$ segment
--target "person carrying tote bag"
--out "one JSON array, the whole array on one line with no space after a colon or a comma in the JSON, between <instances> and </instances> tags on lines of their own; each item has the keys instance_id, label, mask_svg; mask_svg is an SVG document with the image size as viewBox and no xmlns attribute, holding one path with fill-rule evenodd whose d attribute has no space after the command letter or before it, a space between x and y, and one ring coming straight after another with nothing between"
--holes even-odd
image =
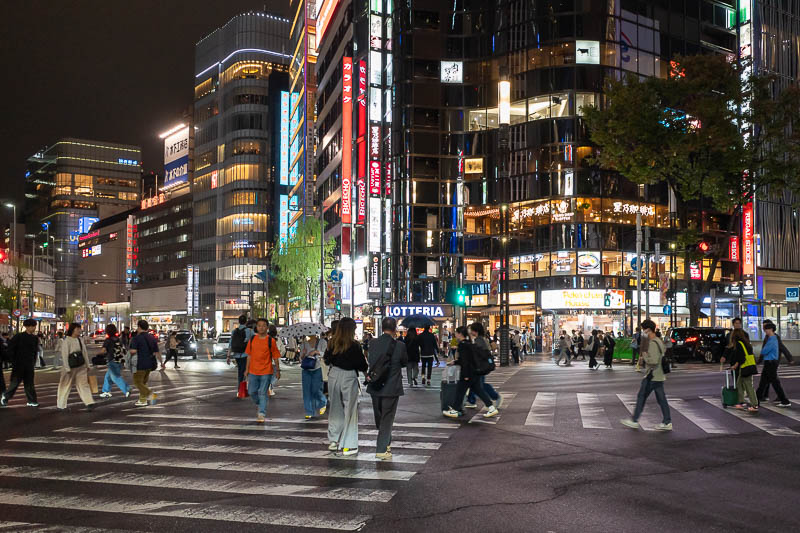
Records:
<instances>
[{"instance_id":1,"label":"person carrying tote bag","mask_svg":"<svg viewBox=\"0 0 800 533\"><path fill-rule=\"evenodd\" d=\"M69 395L74 382L81 400L86 406L87 410L92 410L95 405L88 379L89 363L88 353L85 345L81 338L81 326L77 323L71 323L68 329L67 335L61 346L61 357L62 363L61 374L57 394L57 409L63 411L67 409Z\"/></svg>"},{"instance_id":2,"label":"person carrying tote bag","mask_svg":"<svg viewBox=\"0 0 800 533\"><path fill-rule=\"evenodd\" d=\"M753 385L753 375L758 374L752 347L743 329L734 329L731 335L731 342L733 345L733 355L731 361L731 369L738 373L737 385L738 397L739 403L733 407L755 414L758 413L759 403ZM749 405L744 402L745 392L750 401Z\"/></svg>"}]
</instances>

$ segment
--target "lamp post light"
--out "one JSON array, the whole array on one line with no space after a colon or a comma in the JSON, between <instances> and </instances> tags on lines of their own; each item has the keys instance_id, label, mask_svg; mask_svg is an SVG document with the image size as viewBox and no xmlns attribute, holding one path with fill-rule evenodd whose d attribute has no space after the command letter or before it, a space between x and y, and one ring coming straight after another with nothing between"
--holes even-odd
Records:
<instances>
[{"instance_id":1,"label":"lamp post light","mask_svg":"<svg viewBox=\"0 0 800 533\"><path fill-rule=\"evenodd\" d=\"M508 169L509 151L510 101L510 82L508 78L508 66L500 66L498 89L498 119L499 123L498 140L498 192L501 205L500 216L502 239L502 250L500 298L500 366L509 366L510 341L509 270L509 258L510 234L509 230L510 212L509 208L510 200L509 173Z\"/></svg>"},{"instance_id":2,"label":"lamp post light","mask_svg":"<svg viewBox=\"0 0 800 533\"><path fill-rule=\"evenodd\" d=\"M12 239L12 250L14 255L16 255L16 227L17 223L16 212L16 205L10 202L5 204L5 207L13 209L13 216Z\"/></svg>"}]
</instances>

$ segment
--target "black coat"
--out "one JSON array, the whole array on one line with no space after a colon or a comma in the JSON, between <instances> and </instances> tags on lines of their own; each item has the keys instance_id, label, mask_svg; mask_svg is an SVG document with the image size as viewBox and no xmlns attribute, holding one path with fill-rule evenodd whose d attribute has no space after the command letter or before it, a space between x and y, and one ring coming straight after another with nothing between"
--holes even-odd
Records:
<instances>
[{"instance_id":1,"label":"black coat","mask_svg":"<svg viewBox=\"0 0 800 533\"><path fill-rule=\"evenodd\" d=\"M385 397L401 396L404 395L402 377L402 371L407 365L406 345L400 340L396 340L394 349L391 357L389 375L384 385L378 390L374 390L371 385L368 385L367 392L374 396ZM383 334L377 338L371 339L368 354L369 366L371 367L382 357L386 354L390 347L393 340L391 336L387 334Z\"/></svg>"},{"instance_id":2,"label":"black coat","mask_svg":"<svg viewBox=\"0 0 800 533\"><path fill-rule=\"evenodd\" d=\"M460 379L465 380L471 379L475 377L476 358L475 347L472 342L465 340L458 342L457 351L457 357L453 363L461 366Z\"/></svg>"},{"instance_id":3,"label":"black coat","mask_svg":"<svg viewBox=\"0 0 800 533\"><path fill-rule=\"evenodd\" d=\"M419 340L418 336L414 336L410 341L406 336L406 348L408 363L420 363L420 347Z\"/></svg>"},{"instance_id":4,"label":"black coat","mask_svg":"<svg viewBox=\"0 0 800 533\"><path fill-rule=\"evenodd\" d=\"M438 344L435 335L428 331L424 331L416 337L420 346L420 352L421 356L432 357L438 353Z\"/></svg>"}]
</instances>

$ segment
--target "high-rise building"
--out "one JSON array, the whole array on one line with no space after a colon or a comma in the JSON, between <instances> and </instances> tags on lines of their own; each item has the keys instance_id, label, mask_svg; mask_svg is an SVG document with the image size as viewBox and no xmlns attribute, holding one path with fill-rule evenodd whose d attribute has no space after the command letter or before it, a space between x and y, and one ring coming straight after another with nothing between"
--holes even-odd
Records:
<instances>
[{"instance_id":1,"label":"high-rise building","mask_svg":"<svg viewBox=\"0 0 800 533\"><path fill-rule=\"evenodd\" d=\"M263 285L255 275L267 267L267 256L274 243L277 230L278 202L276 197L276 180L281 92L288 89L290 21L282 17L260 12L248 12L235 17L197 43L195 56L194 149L194 174L192 185L194 230L193 263L199 274L199 305L202 316L219 331L228 328L237 317L251 307L251 302L263 296Z\"/></svg>"},{"instance_id":2,"label":"high-rise building","mask_svg":"<svg viewBox=\"0 0 800 533\"><path fill-rule=\"evenodd\" d=\"M46 239L52 238L56 284L56 314L63 314L68 306L80 297L80 283L78 279L78 240L80 235L88 233L93 223L101 219L130 209L139 204L141 176L141 149L137 146L82 139L64 138L34 154L28 160L28 169L26 173L26 201L24 218L29 232L40 235L43 223L48 223Z\"/></svg>"}]
</instances>

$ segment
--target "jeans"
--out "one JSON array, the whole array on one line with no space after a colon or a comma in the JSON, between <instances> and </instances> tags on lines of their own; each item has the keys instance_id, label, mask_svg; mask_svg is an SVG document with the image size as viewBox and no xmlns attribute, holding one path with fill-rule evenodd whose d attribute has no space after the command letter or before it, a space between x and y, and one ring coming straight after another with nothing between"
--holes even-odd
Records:
<instances>
[{"instance_id":1,"label":"jeans","mask_svg":"<svg viewBox=\"0 0 800 533\"><path fill-rule=\"evenodd\" d=\"M238 379L237 384L244 381L244 373L246 369L247 365L247 357L240 357L234 359L236 363L237 367L238 375Z\"/></svg>"},{"instance_id":2,"label":"jeans","mask_svg":"<svg viewBox=\"0 0 800 533\"><path fill-rule=\"evenodd\" d=\"M376 448L376 453L385 453L392 440L391 433L399 401L399 396L381 397L372 395L372 399L374 416L376 428L378 432Z\"/></svg>"},{"instance_id":3,"label":"jeans","mask_svg":"<svg viewBox=\"0 0 800 533\"><path fill-rule=\"evenodd\" d=\"M8 387L4 395L9 400L13 397L20 382L24 383L24 387L28 402L37 403L37 397L34 385L35 367L35 360L30 362L16 361L15 360Z\"/></svg>"},{"instance_id":4,"label":"jeans","mask_svg":"<svg viewBox=\"0 0 800 533\"><path fill-rule=\"evenodd\" d=\"M358 449L358 405L360 390L357 371L345 370L332 366L329 372L329 394L330 404L328 434L328 441L337 443L339 448Z\"/></svg>"},{"instance_id":5,"label":"jeans","mask_svg":"<svg viewBox=\"0 0 800 533\"><path fill-rule=\"evenodd\" d=\"M489 397L494 401L499 400L499 395L496 391L492 385L485 382L485 376L478 376L479 386L483 388L486 392ZM476 404L476 395L471 389L467 397L467 402L471 404Z\"/></svg>"},{"instance_id":6,"label":"jeans","mask_svg":"<svg viewBox=\"0 0 800 533\"><path fill-rule=\"evenodd\" d=\"M327 405L327 400L324 395L323 390L322 369L309 370L302 369L302 379L303 401L306 416L313 416L319 414L319 410Z\"/></svg>"},{"instance_id":7,"label":"jeans","mask_svg":"<svg viewBox=\"0 0 800 533\"><path fill-rule=\"evenodd\" d=\"M409 362L406 369L407 371L407 377L409 385L412 385L419 375L419 362Z\"/></svg>"},{"instance_id":8,"label":"jeans","mask_svg":"<svg viewBox=\"0 0 800 533\"><path fill-rule=\"evenodd\" d=\"M109 361L107 371L105 375L102 391L104 393L110 393L112 386L112 382L118 386L118 387L124 394L128 394L128 386L121 374L122 367L119 362Z\"/></svg>"},{"instance_id":9,"label":"jeans","mask_svg":"<svg viewBox=\"0 0 800 533\"><path fill-rule=\"evenodd\" d=\"M778 361L764 361L758 388L756 395L760 401L767 401L770 387L771 384L776 393L779 401L785 404L790 403L783 389L777 373L779 364Z\"/></svg>"},{"instance_id":10,"label":"jeans","mask_svg":"<svg viewBox=\"0 0 800 533\"><path fill-rule=\"evenodd\" d=\"M487 408L492 406L493 402L484 388L480 385L480 381L477 376L468 380L463 379L458 382L458 386L456 394L458 406L455 410L461 412L463 407L463 399L468 389L483 401Z\"/></svg>"},{"instance_id":11,"label":"jeans","mask_svg":"<svg viewBox=\"0 0 800 533\"><path fill-rule=\"evenodd\" d=\"M431 378L432 369L433 365L433 356L421 356L422 368L422 378L426 380L426 375L429 382Z\"/></svg>"},{"instance_id":12,"label":"jeans","mask_svg":"<svg viewBox=\"0 0 800 533\"><path fill-rule=\"evenodd\" d=\"M637 422L644 408L646 400L651 392L655 392L656 399L662 411L662 421L665 425L671 423L671 419L670 410L664 390L664 381L654 381L645 377L641 382L639 393L638 391L636 406L632 418L633 421Z\"/></svg>"},{"instance_id":13,"label":"jeans","mask_svg":"<svg viewBox=\"0 0 800 533\"><path fill-rule=\"evenodd\" d=\"M149 370L138 370L134 372L133 380L134 386L136 386L139 392L139 401L147 400L152 393L151 389L147 386L147 382L151 371Z\"/></svg>"},{"instance_id":14,"label":"jeans","mask_svg":"<svg viewBox=\"0 0 800 533\"><path fill-rule=\"evenodd\" d=\"M268 402L268 391L269 387L272 383L274 378L273 374L258 375L250 374L248 384L248 391L253 401L258 407L258 413L265 416Z\"/></svg>"}]
</instances>

